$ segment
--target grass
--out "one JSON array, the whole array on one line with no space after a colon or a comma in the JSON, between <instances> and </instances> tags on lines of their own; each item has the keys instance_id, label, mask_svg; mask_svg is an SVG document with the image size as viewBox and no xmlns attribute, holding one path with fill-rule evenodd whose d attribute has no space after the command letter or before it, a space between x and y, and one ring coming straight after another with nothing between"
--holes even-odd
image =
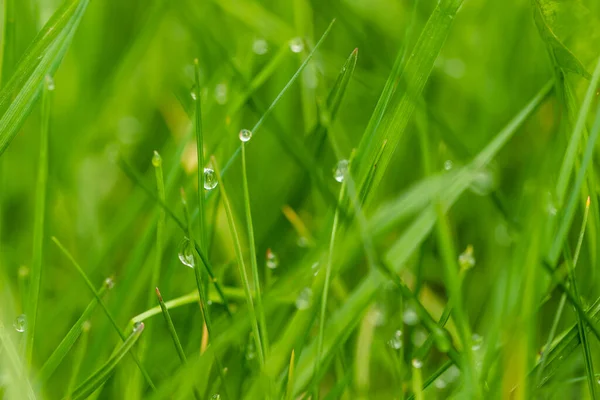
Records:
<instances>
[{"instance_id":1,"label":"grass","mask_svg":"<svg viewBox=\"0 0 600 400\"><path fill-rule=\"evenodd\" d=\"M5 1L2 6L0 56L0 399L74 399L93 398L162 399L443 399L448 398L597 399L600 332L598 166L600 54L598 50L600 4L594 1L466 2L462 0L347 2L245 0L157 2L65 0ZM214 168L216 187L206 190L204 168ZM341 159L349 162L341 183L336 181L334 170Z\"/></svg>"}]
</instances>

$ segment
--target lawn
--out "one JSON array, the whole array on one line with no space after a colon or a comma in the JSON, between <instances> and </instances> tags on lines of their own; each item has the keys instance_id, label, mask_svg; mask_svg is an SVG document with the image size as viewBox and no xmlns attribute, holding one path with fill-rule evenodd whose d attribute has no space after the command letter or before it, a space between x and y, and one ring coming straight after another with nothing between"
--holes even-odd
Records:
<instances>
[{"instance_id":1,"label":"lawn","mask_svg":"<svg viewBox=\"0 0 600 400\"><path fill-rule=\"evenodd\" d=\"M600 125L600 2L593 0L288 0L2 0L0 56L0 399L344 399L600 399L600 272L600 165L596 155Z\"/></svg>"}]
</instances>

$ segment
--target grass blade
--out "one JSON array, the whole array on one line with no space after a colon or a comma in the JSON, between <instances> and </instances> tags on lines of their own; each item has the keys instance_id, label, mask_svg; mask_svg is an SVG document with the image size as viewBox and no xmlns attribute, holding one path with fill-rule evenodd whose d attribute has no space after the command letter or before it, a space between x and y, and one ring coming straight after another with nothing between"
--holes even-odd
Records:
<instances>
[{"instance_id":1,"label":"grass blade","mask_svg":"<svg viewBox=\"0 0 600 400\"><path fill-rule=\"evenodd\" d=\"M67 393L66 399L71 400L71 393L73 393L83 360L87 349L88 339L88 333L90 328L89 321L86 321L82 328L82 332L80 337L77 351L74 356L73 366L71 371L71 375L68 384L66 393Z\"/></svg>"},{"instance_id":2,"label":"grass blade","mask_svg":"<svg viewBox=\"0 0 600 400\"><path fill-rule=\"evenodd\" d=\"M130 350L139 338L144 329L144 323L140 323L134 327L133 331L127 338L111 358L99 369L82 383L72 394L70 398L74 400L84 399L90 395L108 380L117 365L120 361Z\"/></svg>"},{"instance_id":3,"label":"grass blade","mask_svg":"<svg viewBox=\"0 0 600 400\"><path fill-rule=\"evenodd\" d=\"M231 206L222 178L220 171L215 158L211 155L211 164L213 165L220 188L231 234L233 240L235 253L237 260L238 268L244 289L248 308L250 316L253 334L259 356L259 361L262 369L264 367L265 359L261 337L259 331L258 320L252 298L249 280L247 274L243 258L241 246Z\"/></svg>"},{"instance_id":4,"label":"grass blade","mask_svg":"<svg viewBox=\"0 0 600 400\"><path fill-rule=\"evenodd\" d=\"M90 0L67 0L53 15L29 47L19 63L12 77L0 92L0 111L2 115L0 119L0 157L8 146L25 120L39 94L40 87L46 75L53 75L66 51Z\"/></svg>"},{"instance_id":5,"label":"grass blade","mask_svg":"<svg viewBox=\"0 0 600 400\"><path fill-rule=\"evenodd\" d=\"M126 342L127 338L108 309L101 297L81 267L67 249L60 243L56 237L52 237L53 241L61 251L67 258L83 278L86 284L104 311L111 323L123 342ZM136 355L132 351L131 355L141 372L149 386L154 390L156 389L149 375Z\"/></svg>"},{"instance_id":6,"label":"grass blade","mask_svg":"<svg viewBox=\"0 0 600 400\"><path fill-rule=\"evenodd\" d=\"M261 339L263 346L263 352L266 358L269 352L269 344L268 333L263 305L258 266L257 259L253 225L248 184L246 157L246 143L242 142L242 180L244 196L244 204L246 217L249 246L251 268L253 276L256 305L256 310L260 327Z\"/></svg>"},{"instance_id":7,"label":"grass blade","mask_svg":"<svg viewBox=\"0 0 600 400\"><path fill-rule=\"evenodd\" d=\"M173 322L159 290L157 286L156 291L156 295L158 299L159 304L168 329L174 344L176 350L182 364L185 364L187 361L186 356L174 326Z\"/></svg>"},{"instance_id":8,"label":"grass blade","mask_svg":"<svg viewBox=\"0 0 600 400\"><path fill-rule=\"evenodd\" d=\"M98 304L98 301L95 297L88 305L84 311L43 365L37 377L37 381L43 384L50 378L82 333L85 323L90 319ZM109 284L105 283L98 291L98 294L102 297L107 290L111 288L112 283L109 280Z\"/></svg>"},{"instance_id":9,"label":"grass blade","mask_svg":"<svg viewBox=\"0 0 600 400\"><path fill-rule=\"evenodd\" d=\"M197 156L197 163L198 207L199 244L203 252L207 255L206 227L205 214L204 172L203 174L204 164L204 144L202 120L201 98L200 81L200 69L198 59L194 59L195 90L194 94L195 114L195 129Z\"/></svg>"},{"instance_id":10,"label":"grass blade","mask_svg":"<svg viewBox=\"0 0 600 400\"><path fill-rule=\"evenodd\" d=\"M29 327L26 338L26 364L27 368L31 368L36 323L42 274L42 265L44 257L44 246L46 207L47 195L48 167L48 140L51 103L51 93L54 88L54 84L50 76L46 76L43 93L42 110L42 122L40 140L40 151L38 161L38 173L36 187L36 193L34 227L32 267L31 270L29 302L27 315L29 316Z\"/></svg>"},{"instance_id":11,"label":"grass blade","mask_svg":"<svg viewBox=\"0 0 600 400\"><path fill-rule=\"evenodd\" d=\"M294 378L295 358L295 354L294 350L292 350L290 360L288 374L288 378L286 391L285 400L292 400L293 398Z\"/></svg>"}]
</instances>

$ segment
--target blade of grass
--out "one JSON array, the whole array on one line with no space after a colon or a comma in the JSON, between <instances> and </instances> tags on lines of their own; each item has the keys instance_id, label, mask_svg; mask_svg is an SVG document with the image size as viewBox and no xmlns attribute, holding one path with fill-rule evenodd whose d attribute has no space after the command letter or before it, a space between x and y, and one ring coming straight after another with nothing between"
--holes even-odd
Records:
<instances>
[{"instance_id":1,"label":"blade of grass","mask_svg":"<svg viewBox=\"0 0 600 400\"><path fill-rule=\"evenodd\" d=\"M7 148L28 115L39 94L40 85L46 75L53 75L66 51L90 0L68 0L55 12L28 48L23 56L11 78L0 92L0 111L2 115L0 119L0 157Z\"/></svg>"},{"instance_id":2,"label":"blade of grass","mask_svg":"<svg viewBox=\"0 0 600 400\"><path fill-rule=\"evenodd\" d=\"M164 210L160 208L156 228L156 251L155 262L153 266L151 281L151 285L154 287L159 284L163 254L164 235L166 219L166 215ZM154 167L158 197L162 202L166 202L165 189L163 174L162 159L160 155L157 151L155 151L152 159L152 163ZM151 302L149 297L148 306L150 307L153 302Z\"/></svg>"},{"instance_id":3,"label":"blade of grass","mask_svg":"<svg viewBox=\"0 0 600 400\"><path fill-rule=\"evenodd\" d=\"M84 399L90 395L96 390L105 382L106 382L113 372L115 368L122 358L128 353L139 338L144 329L144 324L142 323L133 328L133 332L126 339L114 355L110 357L108 361L99 369L84 381L72 394L70 398L74 400Z\"/></svg>"},{"instance_id":4,"label":"blade of grass","mask_svg":"<svg viewBox=\"0 0 600 400\"><path fill-rule=\"evenodd\" d=\"M76 383L87 348L88 338L88 333L90 328L88 320L82 327L82 332L80 336L77 350L74 356L74 359L72 364L71 375L68 382L66 393L67 393L66 398L67 400L71 400L71 394L74 391Z\"/></svg>"},{"instance_id":5,"label":"blade of grass","mask_svg":"<svg viewBox=\"0 0 600 400\"><path fill-rule=\"evenodd\" d=\"M195 247L192 253L194 264L193 268L194 272L198 295L200 300L200 306L204 319L208 335L210 340L214 339L214 333L209 305L198 262L197 254L199 254L198 247ZM182 188L181 193L181 199L183 207L186 226L190 241L195 243L191 225L188 205L185 192ZM232 399L230 398L224 374L224 369L219 356L215 352L215 361L217 365L219 377L220 377L224 394L227 399ZM194 387L194 392L196 395L196 390Z\"/></svg>"},{"instance_id":6,"label":"blade of grass","mask_svg":"<svg viewBox=\"0 0 600 400\"><path fill-rule=\"evenodd\" d=\"M248 239L249 243L250 260L254 283L256 306L256 310L260 327L261 339L263 346L263 352L266 358L269 353L269 338L263 305L256 251L256 248L252 218L247 174L246 153L246 147L247 143L242 142L242 180L244 196L244 203L246 218Z\"/></svg>"},{"instance_id":7,"label":"blade of grass","mask_svg":"<svg viewBox=\"0 0 600 400\"><path fill-rule=\"evenodd\" d=\"M288 378L287 382L285 400L291 400L294 398L293 396L294 378L295 358L295 354L294 350L292 350L290 360L288 374Z\"/></svg>"},{"instance_id":8,"label":"blade of grass","mask_svg":"<svg viewBox=\"0 0 600 400\"><path fill-rule=\"evenodd\" d=\"M264 368L265 358L261 338L259 331L258 320L252 298L249 280L247 274L243 258L241 246L231 206L222 178L218 165L214 156L211 156L211 163L214 169L219 185L228 221L230 232L233 240L234 248L237 260L238 268L245 292L247 305L249 310L254 338L261 368Z\"/></svg>"},{"instance_id":9,"label":"blade of grass","mask_svg":"<svg viewBox=\"0 0 600 400\"><path fill-rule=\"evenodd\" d=\"M37 381L41 384L45 383L52 375L80 336L83 331L83 327L86 321L90 319L98 304L97 298L93 298L84 311L43 365L37 377ZM111 286L105 282L102 287L98 290L98 294L102 297L104 294Z\"/></svg>"},{"instance_id":10,"label":"blade of grass","mask_svg":"<svg viewBox=\"0 0 600 400\"><path fill-rule=\"evenodd\" d=\"M88 287L104 311L106 315L123 342L126 342L127 338L124 333L118 325L112 314L108 309L98 292L84 271L71 254L55 236L51 238L56 245L67 258L82 277ZM157 390L149 375L138 358L132 351L131 355L141 372L149 386L154 390Z\"/></svg>"},{"instance_id":11,"label":"blade of grass","mask_svg":"<svg viewBox=\"0 0 600 400\"><path fill-rule=\"evenodd\" d=\"M461 5L463 0L441 0L436 6L421 33L406 64L403 68L401 78L401 97L396 100L391 98L387 117L383 116L381 127L375 131L370 139L362 141L357 153L357 180L359 184L359 192L362 193L374 159L386 140L387 144L380 159L377 167L369 184L371 193L376 189L409 122L416 105L415 99L419 97L433 68L435 61L449 33L453 20ZM368 202L367 192L362 197Z\"/></svg>"},{"instance_id":12,"label":"blade of grass","mask_svg":"<svg viewBox=\"0 0 600 400\"><path fill-rule=\"evenodd\" d=\"M3 13L4 19L3 28L3 36L2 45L0 49L0 58L1 62L0 75L0 89L5 84L12 75L16 60L15 49L16 51L16 38L15 7L15 0L5 0Z\"/></svg>"},{"instance_id":13,"label":"blade of grass","mask_svg":"<svg viewBox=\"0 0 600 400\"><path fill-rule=\"evenodd\" d=\"M2 354L1 360L6 362L11 369L9 373L11 377L10 383L21 387L15 390L18 392L20 388L20 395L25 397L30 400L36 400L36 395L24 369L19 353L2 323L0 321L0 344L4 350Z\"/></svg>"},{"instance_id":14,"label":"blade of grass","mask_svg":"<svg viewBox=\"0 0 600 400\"><path fill-rule=\"evenodd\" d=\"M38 164L38 171L36 187L35 214L34 221L33 252L27 312L29 324L26 336L26 352L25 361L27 369L31 368L35 332L42 275L42 267L44 256L44 245L47 192L48 170L48 142L49 126L51 107L52 92L54 88L54 84L50 76L46 76L43 92L43 97L41 115L42 125L41 123L40 146Z\"/></svg>"},{"instance_id":15,"label":"blade of grass","mask_svg":"<svg viewBox=\"0 0 600 400\"><path fill-rule=\"evenodd\" d=\"M207 254L206 224L205 217L205 208L204 175L203 171L204 167L204 142L202 120L201 98L200 81L200 68L198 59L194 59L195 90L194 94L195 114L195 121L194 125L195 129L197 156L197 175L198 215L199 239L200 246L203 252Z\"/></svg>"}]
</instances>

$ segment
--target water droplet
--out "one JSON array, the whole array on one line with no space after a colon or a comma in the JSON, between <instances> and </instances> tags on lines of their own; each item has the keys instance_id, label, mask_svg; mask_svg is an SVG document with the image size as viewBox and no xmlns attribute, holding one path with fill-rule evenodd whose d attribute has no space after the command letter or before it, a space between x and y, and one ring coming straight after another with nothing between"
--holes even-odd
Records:
<instances>
[{"instance_id":1,"label":"water droplet","mask_svg":"<svg viewBox=\"0 0 600 400\"><path fill-rule=\"evenodd\" d=\"M265 39L259 38L260 39L255 39L252 46L253 52L258 55L263 55L267 53L268 51L268 43Z\"/></svg>"},{"instance_id":2,"label":"water droplet","mask_svg":"<svg viewBox=\"0 0 600 400\"><path fill-rule=\"evenodd\" d=\"M18 272L19 277L24 278L28 276L29 274L29 268L26 266L23 265L19 267Z\"/></svg>"},{"instance_id":3,"label":"water droplet","mask_svg":"<svg viewBox=\"0 0 600 400\"><path fill-rule=\"evenodd\" d=\"M319 266L319 262L318 261L314 263L313 263L311 267L311 269L313 273L314 276L317 276L320 270Z\"/></svg>"},{"instance_id":4,"label":"water droplet","mask_svg":"<svg viewBox=\"0 0 600 400\"><path fill-rule=\"evenodd\" d=\"M296 306L299 310L303 310L307 309L311 306L312 298L313 294L311 289L307 287L303 289L302 290L297 297L295 302Z\"/></svg>"},{"instance_id":5,"label":"water droplet","mask_svg":"<svg viewBox=\"0 0 600 400\"><path fill-rule=\"evenodd\" d=\"M243 142L248 142L252 137L252 131L251 131L247 129L241 129L239 133L239 139Z\"/></svg>"},{"instance_id":6,"label":"water droplet","mask_svg":"<svg viewBox=\"0 0 600 400\"><path fill-rule=\"evenodd\" d=\"M180 245L178 256L181 263L191 268L194 268L195 263L192 244L189 239L185 237Z\"/></svg>"},{"instance_id":7,"label":"water droplet","mask_svg":"<svg viewBox=\"0 0 600 400\"><path fill-rule=\"evenodd\" d=\"M309 245L309 241L306 237L302 236L299 236L296 241L296 244L301 248L307 248Z\"/></svg>"},{"instance_id":8,"label":"water droplet","mask_svg":"<svg viewBox=\"0 0 600 400\"><path fill-rule=\"evenodd\" d=\"M220 394L216 393L218 394L214 394L211 396L211 400L221 400L221 398Z\"/></svg>"},{"instance_id":9,"label":"water droplet","mask_svg":"<svg viewBox=\"0 0 600 400\"><path fill-rule=\"evenodd\" d=\"M13 327L14 327L16 331L21 333L26 331L27 327L27 319L25 314L22 314L17 317L13 323Z\"/></svg>"},{"instance_id":10,"label":"water droplet","mask_svg":"<svg viewBox=\"0 0 600 400\"><path fill-rule=\"evenodd\" d=\"M133 329L133 333L142 332L145 326L143 322L136 322L134 325Z\"/></svg>"},{"instance_id":11,"label":"water droplet","mask_svg":"<svg viewBox=\"0 0 600 400\"><path fill-rule=\"evenodd\" d=\"M421 360L416 358L415 358L413 359L412 360L412 365L415 369L419 369L422 368L423 364Z\"/></svg>"},{"instance_id":12,"label":"water droplet","mask_svg":"<svg viewBox=\"0 0 600 400\"><path fill-rule=\"evenodd\" d=\"M48 91L53 91L55 88L55 84L53 79L52 76L48 75L46 75L45 78L45 86Z\"/></svg>"},{"instance_id":13,"label":"water droplet","mask_svg":"<svg viewBox=\"0 0 600 400\"><path fill-rule=\"evenodd\" d=\"M108 277L104 280L104 284L108 290L110 290L114 287L115 283L113 278L112 277Z\"/></svg>"},{"instance_id":14,"label":"water droplet","mask_svg":"<svg viewBox=\"0 0 600 400\"><path fill-rule=\"evenodd\" d=\"M218 104L223 105L227 103L228 99L228 89L227 84L223 83L221 83L216 85L215 90L214 97L215 95L215 100Z\"/></svg>"},{"instance_id":15,"label":"water droplet","mask_svg":"<svg viewBox=\"0 0 600 400\"><path fill-rule=\"evenodd\" d=\"M342 183L348 171L348 166L349 164L347 160L342 160L337 163L335 168L334 171L334 179L338 182Z\"/></svg>"},{"instance_id":16,"label":"water droplet","mask_svg":"<svg viewBox=\"0 0 600 400\"><path fill-rule=\"evenodd\" d=\"M481 196L485 196L495 189L496 179L490 169L482 169L475 172L469 187L472 192L477 195Z\"/></svg>"},{"instance_id":17,"label":"water droplet","mask_svg":"<svg viewBox=\"0 0 600 400\"><path fill-rule=\"evenodd\" d=\"M204 168L204 189L209 190L211 190L215 188L218 184L218 182L216 174L214 170L210 168Z\"/></svg>"},{"instance_id":18,"label":"water droplet","mask_svg":"<svg viewBox=\"0 0 600 400\"><path fill-rule=\"evenodd\" d=\"M194 84L191 89L190 92L191 97L195 102L197 99L197 86L198 85Z\"/></svg>"},{"instance_id":19,"label":"water droplet","mask_svg":"<svg viewBox=\"0 0 600 400\"><path fill-rule=\"evenodd\" d=\"M466 270L467 270L474 267L476 262L476 261L473 254L473 247L472 245L468 245L464 252L459 255L458 260L459 265L461 269Z\"/></svg>"},{"instance_id":20,"label":"water droplet","mask_svg":"<svg viewBox=\"0 0 600 400\"><path fill-rule=\"evenodd\" d=\"M402 331L400 330L396 330L392 338L387 342L389 346L393 349L397 350L401 348L402 346Z\"/></svg>"},{"instance_id":21,"label":"water droplet","mask_svg":"<svg viewBox=\"0 0 600 400\"><path fill-rule=\"evenodd\" d=\"M160 167L162 164L162 159L160 155L157 151L154 151L154 153L152 159L152 163L154 167Z\"/></svg>"},{"instance_id":22,"label":"water droplet","mask_svg":"<svg viewBox=\"0 0 600 400\"><path fill-rule=\"evenodd\" d=\"M414 326L415 325L419 322L419 318L416 312L412 306L407 306L404 312L402 317L403 321L406 325Z\"/></svg>"},{"instance_id":23,"label":"water droplet","mask_svg":"<svg viewBox=\"0 0 600 400\"><path fill-rule=\"evenodd\" d=\"M481 349L483 342L483 337L475 333L475 334L472 335L472 346L471 346L473 351L478 351Z\"/></svg>"},{"instance_id":24,"label":"water droplet","mask_svg":"<svg viewBox=\"0 0 600 400\"><path fill-rule=\"evenodd\" d=\"M449 171L453 168L453 161L451 160L446 160L444 163L444 170Z\"/></svg>"},{"instance_id":25,"label":"water droplet","mask_svg":"<svg viewBox=\"0 0 600 400\"><path fill-rule=\"evenodd\" d=\"M246 350L246 356L245 354L246 360L250 361L256 358L256 348L255 344L253 340L250 340L248 343Z\"/></svg>"},{"instance_id":26,"label":"water droplet","mask_svg":"<svg viewBox=\"0 0 600 400\"><path fill-rule=\"evenodd\" d=\"M277 255L269 248L266 253L266 266L271 269L274 269L278 267L279 263L279 259Z\"/></svg>"},{"instance_id":27,"label":"water droplet","mask_svg":"<svg viewBox=\"0 0 600 400\"><path fill-rule=\"evenodd\" d=\"M426 332L421 329L418 329L413 332L412 337L412 343L417 347L418 347L422 346L425 342L427 338L427 336Z\"/></svg>"},{"instance_id":28,"label":"water droplet","mask_svg":"<svg viewBox=\"0 0 600 400\"><path fill-rule=\"evenodd\" d=\"M443 379L440 377L441 378L437 378L434 382L434 384L436 388L442 390L440 389L445 389L447 386L447 382Z\"/></svg>"},{"instance_id":29,"label":"water droplet","mask_svg":"<svg viewBox=\"0 0 600 400\"><path fill-rule=\"evenodd\" d=\"M91 322L88 320L86 320L82 325L82 330L85 332L89 332L89 331L91 328Z\"/></svg>"},{"instance_id":30,"label":"water droplet","mask_svg":"<svg viewBox=\"0 0 600 400\"><path fill-rule=\"evenodd\" d=\"M368 315L372 324L375 326L382 326L386 323L387 319L386 312L385 308L380 304L376 304L369 310L369 314Z\"/></svg>"},{"instance_id":31,"label":"water droplet","mask_svg":"<svg viewBox=\"0 0 600 400\"><path fill-rule=\"evenodd\" d=\"M295 37L289 41L289 46L291 51L295 53L299 53L303 51L304 47L303 39L299 37Z\"/></svg>"}]
</instances>

